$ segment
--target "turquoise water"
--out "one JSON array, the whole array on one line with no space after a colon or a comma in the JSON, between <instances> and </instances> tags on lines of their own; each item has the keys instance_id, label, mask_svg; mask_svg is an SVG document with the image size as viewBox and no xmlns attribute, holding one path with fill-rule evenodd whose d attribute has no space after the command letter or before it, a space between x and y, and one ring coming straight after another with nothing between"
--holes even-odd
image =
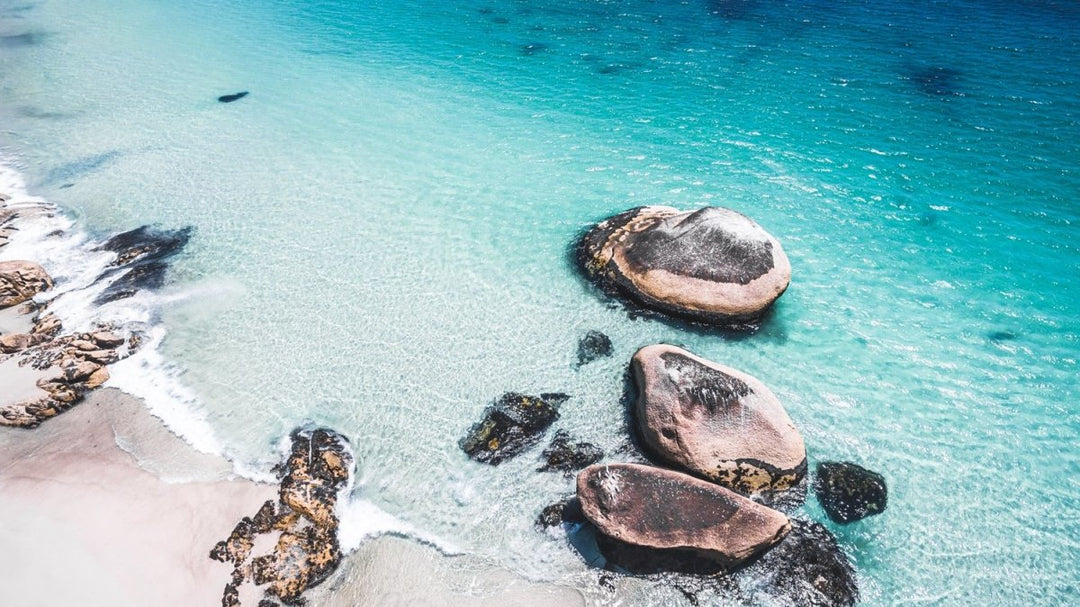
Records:
<instances>
[{"instance_id":1,"label":"turquoise water","mask_svg":"<svg viewBox=\"0 0 1080 607\"><path fill-rule=\"evenodd\" d=\"M891 493L887 513L849 526L829 525L858 567L865 605L1067 604L1080 588L1080 478L1077 359L1080 354L1080 174L1080 8L1069 2L721 2L334 1L0 0L0 145L32 192L62 206L93 235L153 222L197 229L165 295L152 303L167 333L157 357L119 372L122 386L148 397L194 443L223 451L252 473L265 472L290 428L308 421L334 426L352 439L363 479L355 494L446 545L494 558L529 577L594 589L595 576L559 538L537 534L531 523L539 509L572 490L571 479L538 473L532 452L495 469L470 463L456 442L490 401L506 390L570 392L559 426L612 452L624 441L619 398L624 367L636 348L663 340L751 373L775 390L804 434L811 461L850 458L886 475ZM591 222L638 204L725 205L750 215L780 239L793 264L793 281L769 324L746 340L695 332L654 320L632 320L577 278L566 253L576 234ZM591 328L606 332L615 344L615 356L575 370L577 339ZM251 90L243 101L219 105L217 95ZM812 497L802 513L826 520Z\"/></svg>"}]
</instances>

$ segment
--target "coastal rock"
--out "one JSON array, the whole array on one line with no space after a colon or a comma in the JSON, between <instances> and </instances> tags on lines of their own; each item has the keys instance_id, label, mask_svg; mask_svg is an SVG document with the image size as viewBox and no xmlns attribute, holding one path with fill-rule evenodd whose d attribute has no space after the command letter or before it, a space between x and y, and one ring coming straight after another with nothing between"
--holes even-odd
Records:
<instances>
[{"instance_id":1,"label":"coastal rock","mask_svg":"<svg viewBox=\"0 0 1080 607\"><path fill-rule=\"evenodd\" d=\"M109 286L95 299L95 304L100 305L130 297L141 290L156 290L164 285L168 265L165 260L179 252L189 241L192 233L191 227L175 230L163 230L148 226L111 236L95 250L115 252L116 257L110 264L109 268L98 280L109 280Z\"/></svg>"},{"instance_id":2,"label":"coastal rock","mask_svg":"<svg viewBox=\"0 0 1080 607\"><path fill-rule=\"evenodd\" d=\"M735 567L759 555L784 538L791 526L786 516L717 485L674 471L635 464L593 465L580 473L577 480L577 493L584 515L605 536L629 545L710 561L722 568Z\"/></svg>"},{"instance_id":3,"label":"coastal rock","mask_svg":"<svg viewBox=\"0 0 1080 607\"><path fill-rule=\"evenodd\" d=\"M584 236L577 246L577 260L586 275L608 293L630 299L648 308L697 321L736 328L753 327L788 286L791 275L790 263L779 242L752 220L734 211L718 207L707 207L694 211L681 212L671 207L648 206L631 209L599 223Z\"/></svg>"},{"instance_id":4,"label":"coastal rock","mask_svg":"<svg viewBox=\"0 0 1080 607\"><path fill-rule=\"evenodd\" d=\"M549 505L542 510L536 521L536 527L544 529L560 525L564 523L581 523L585 521L584 515L581 509L581 505L576 496L571 496L561 501Z\"/></svg>"},{"instance_id":5,"label":"coastal rock","mask_svg":"<svg viewBox=\"0 0 1080 607\"><path fill-rule=\"evenodd\" d=\"M742 591L753 604L775 604L823 607L851 607L858 601L859 591L853 566L838 545L834 536L821 523L792 519L792 529L785 539L740 574Z\"/></svg>"},{"instance_id":6,"label":"coastal rock","mask_svg":"<svg viewBox=\"0 0 1080 607\"><path fill-rule=\"evenodd\" d=\"M822 462L817 465L814 483L814 490L823 508L832 520L839 523L847 523L884 512L887 504L887 490L884 476L850 462Z\"/></svg>"},{"instance_id":7,"label":"coastal rock","mask_svg":"<svg viewBox=\"0 0 1080 607\"><path fill-rule=\"evenodd\" d=\"M637 389L634 413L639 434L646 447L662 460L745 495L768 495L795 487L806 475L806 451L802 437L778 400L766 386L751 376L696 356L683 349L668 345L652 345L641 349L633 357L631 367Z\"/></svg>"},{"instance_id":8,"label":"coastal rock","mask_svg":"<svg viewBox=\"0 0 1080 607\"><path fill-rule=\"evenodd\" d=\"M34 262L18 260L12 261L0 261L0 309L6 308L26 302L36 295L49 289L53 286L52 280L42 267Z\"/></svg>"},{"instance_id":9,"label":"coastal rock","mask_svg":"<svg viewBox=\"0 0 1080 607\"><path fill-rule=\"evenodd\" d=\"M479 462L496 465L534 445L551 424L560 417L554 405L546 399L511 392L503 395L492 405L486 409L484 419L472 427L460 443L460 447L473 459Z\"/></svg>"},{"instance_id":10,"label":"coastal rock","mask_svg":"<svg viewBox=\"0 0 1080 607\"><path fill-rule=\"evenodd\" d=\"M233 580L223 590L223 603L239 605L239 598L235 593L236 586L247 580L265 588L265 597L259 604L264 604L275 598L287 604L301 604L304 591L326 579L337 567L342 556L337 537L339 521L335 512L339 492L347 485L352 467L352 458L345 439L329 429L294 431L291 454L279 468L281 479L278 503L266 501L254 517L241 519L228 539L220 541L210 552L210 559L234 564ZM267 554L252 556L258 535L280 532L273 549Z\"/></svg>"},{"instance_id":11,"label":"coastal rock","mask_svg":"<svg viewBox=\"0 0 1080 607\"><path fill-rule=\"evenodd\" d=\"M571 442L569 433L560 429L554 436L550 445L543 453L542 457L545 462L537 471L556 471L570 472L582 469L599 461L604 455L603 451L591 443L583 442Z\"/></svg>"},{"instance_id":12,"label":"coastal rock","mask_svg":"<svg viewBox=\"0 0 1080 607\"><path fill-rule=\"evenodd\" d=\"M11 333L0 335L0 353L8 354L21 351L47 341L48 337L40 334Z\"/></svg>"},{"instance_id":13,"label":"coastal rock","mask_svg":"<svg viewBox=\"0 0 1080 607\"><path fill-rule=\"evenodd\" d=\"M247 91L242 91L237 93L223 95L218 97L217 100L222 103L230 103L246 97L250 93Z\"/></svg>"},{"instance_id":14,"label":"coastal rock","mask_svg":"<svg viewBox=\"0 0 1080 607\"><path fill-rule=\"evenodd\" d=\"M613 346L609 337L603 333L595 330L590 330L581 339L578 344L578 359L577 366L579 367L594 361L600 358L610 356L613 352Z\"/></svg>"}]
</instances>

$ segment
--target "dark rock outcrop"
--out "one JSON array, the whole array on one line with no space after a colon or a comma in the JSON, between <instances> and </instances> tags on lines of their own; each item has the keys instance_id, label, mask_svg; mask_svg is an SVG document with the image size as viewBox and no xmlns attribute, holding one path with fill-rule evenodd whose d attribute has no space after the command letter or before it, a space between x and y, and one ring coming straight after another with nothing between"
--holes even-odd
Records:
<instances>
[{"instance_id":1,"label":"dark rock outcrop","mask_svg":"<svg viewBox=\"0 0 1080 607\"><path fill-rule=\"evenodd\" d=\"M887 504L887 489L884 477L877 473L850 462L820 462L817 467L813 486L819 501L829 517L834 521L840 523L848 523L883 512Z\"/></svg>"},{"instance_id":2,"label":"dark rock outcrop","mask_svg":"<svg viewBox=\"0 0 1080 607\"><path fill-rule=\"evenodd\" d=\"M556 471L571 472L576 471L598 462L604 455L603 451L591 443L583 442L571 442L569 433L559 429L553 438L549 447L543 451L542 457L545 463L537 471Z\"/></svg>"},{"instance_id":3,"label":"dark rock outcrop","mask_svg":"<svg viewBox=\"0 0 1080 607\"><path fill-rule=\"evenodd\" d=\"M586 521L582 512L580 503L576 497L572 496L559 502L549 505L542 510L535 522L537 527L544 529L557 526L566 523L581 523Z\"/></svg>"},{"instance_id":4,"label":"dark rock outcrop","mask_svg":"<svg viewBox=\"0 0 1080 607\"><path fill-rule=\"evenodd\" d=\"M0 310L26 302L38 294L52 288L53 283L51 278L40 265L29 261L16 260L12 261L0 261Z\"/></svg>"},{"instance_id":5,"label":"dark rock outcrop","mask_svg":"<svg viewBox=\"0 0 1080 607\"><path fill-rule=\"evenodd\" d=\"M834 536L820 523L795 519L790 532L784 540L739 574L741 594L747 595L748 602L819 607L849 607L856 604L859 594L854 568L838 545Z\"/></svg>"},{"instance_id":6,"label":"dark rock outcrop","mask_svg":"<svg viewBox=\"0 0 1080 607\"><path fill-rule=\"evenodd\" d=\"M342 556L337 537L338 521L335 511L339 492L347 485L352 469L352 458L344 438L327 429L294 431L291 454L279 470L282 475L278 502L267 501L252 518L242 518L228 538L218 543L210 552L210 558L235 566L231 583L225 586L222 604L240 605L236 587L247 580L265 588L265 597L260 605L275 598L289 605L302 604L304 590L324 581L336 568ZM275 546L268 554L252 556L256 535L279 533Z\"/></svg>"},{"instance_id":7,"label":"dark rock outcrop","mask_svg":"<svg viewBox=\"0 0 1080 607\"><path fill-rule=\"evenodd\" d=\"M639 435L647 449L663 461L708 479L744 495L761 495L767 498L772 494L790 489L800 483L806 473L806 452L802 437L778 400L766 386L751 376L696 356L683 349L668 345L652 345L641 349L633 357L631 367L637 389L634 413Z\"/></svg>"},{"instance_id":8,"label":"dark rock outcrop","mask_svg":"<svg viewBox=\"0 0 1080 607\"><path fill-rule=\"evenodd\" d=\"M117 256L110 264L111 269L102 274L102 279L111 278L111 284L96 298L95 303L99 305L130 297L141 290L156 290L164 285L168 265L165 260L181 251L190 239L192 232L191 227L174 230L162 230L149 226L142 227L112 236L96 249L114 252Z\"/></svg>"},{"instance_id":9,"label":"dark rock outcrop","mask_svg":"<svg viewBox=\"0 0 1080 607\"><path fill-rule=\"evenodd\" d=\"M510 392L503 395L492 405L486 409L484 419L472 427L460 443L460 447L473 459L479 462L496 465L536 444L542 435L559 417L557 408L547 399ZM551 397L563 395L545 395Z\"/></svg>"},{"instance_id":10,"label":"dark rock outcrop","mask_svg":"<svg viewBox=\"0 0 1080 607\"><path fill-rule=\"evenodd\" d=\"M576 492L584 515L604 536L635 547L653 550L666 557L674 552L695 559L711 562L719 569L736 567L756 557L784 538L790 528L790 522L786 516L717 485L674 471L634 464L593 465L579 473Z\"/></svg>"},{"instance_id":11,"label":"dark rock outcrop","mask_svg":"<svg viewBox=\"0 0 1080 607\"><path fill-rule=\"evenodd\" d=\"M600 358L611 356L613 350L613 346L609 337L600 331L590 330L581 339L578 344L577 354L578 358L577 366L579 367L594 361Z\"/></svg>"},{"instance_id":12,"label":"dark rock outcrop","mask_svg":"<svg viewBox=\"0 0 1080 607\"><path fill-rule=\"evenodd\" d=\"M670 207L650 206L632 209L601 222L587 233L578 244L577 259L584 273L608 293L629 299L651 309L702 322L735 328L753 327L788 286L791 275L790 263L779 242L752 220L734 211L717 207L707 207L694 211L682 212Z\"/></svg>"}]
</instances>

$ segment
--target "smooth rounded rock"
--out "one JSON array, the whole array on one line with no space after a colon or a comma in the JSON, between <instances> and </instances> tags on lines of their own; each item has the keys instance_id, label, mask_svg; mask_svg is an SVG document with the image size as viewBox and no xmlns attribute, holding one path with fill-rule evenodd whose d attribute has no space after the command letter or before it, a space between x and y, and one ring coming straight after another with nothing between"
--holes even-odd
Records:
<instances>
[{"instance_id":1,"label":"smooth rounded rock","mask_svg":"<svg viewBox=\"0 0 1080 607\"><path fill-rule=\"evenodd\" d=\"M720 486L675 471L635 464L592 465L580 473L577 479L577 493L584 515L602 534L631 545L665 551L675 550L713 561L725 567L733 567L752 559L783 539L790 529L789 519L782 513L756 503Z\"/></svg>"},{"instance_id":2,"label":"smooth rounded rock","mask_svg":"<svg viewBox=\"0 0 1080 607\"><path fill-rule=\"evenodd\" d=\"M634 412L639 435L646 447L656 456L668 463L710 480L745 495L765 494L787 490L799 483L806 475L806 449L801 435L777 398L763 383L749 375L701 358L683 349L668 345L652 345L641 349L633 356L631 368L637 390Z\"/></svg>"},{"instance_id":3,"label":"smooth rounded rock","mask_svg":"<svg viewBox=\"0 0 1080 607\"><path fill-rule=\"evenodd\" d=\"M663 205L634 208L601 222L586 234L578 245L577 258L584 272L608 292L626 297L649 308L707 323L739 327L757 322L788 287L791 277L791 265L778 240L747 216L719 206L684 212Z\"/></svg>"},{"instance_id":4,"label":"smooth rounded rock","mask_svg":"<svg viewBox=\"0 0 1080 607\"><path fill-rule=\"evenodd\" d=\"M817 465L814 483L814 490L823 508L832 520L839 523L847 523L884 512L887 504L887 490L884 476L850 462L822 462Z\"/></svg>"}]
</instances>

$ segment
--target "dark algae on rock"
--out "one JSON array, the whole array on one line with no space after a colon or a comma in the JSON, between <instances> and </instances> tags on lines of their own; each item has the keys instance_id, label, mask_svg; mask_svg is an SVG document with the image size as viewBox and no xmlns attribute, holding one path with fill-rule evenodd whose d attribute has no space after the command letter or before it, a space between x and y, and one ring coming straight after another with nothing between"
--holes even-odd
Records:
<instances>
[{"instance_id":1,"label":"dark algae on rock","mask_svg":"<svg viewBox=\"0 0 1080 607\"><path fill-rule=\"evenodd\" d=\"M238 587L246 582L265 587L264 598L258 605L273 604L274 599L290 605L303 605L303 591L325 580L337 567L342 556L337 536L339 522L335 512L339 492L348 484L353 462L345 439L332 431L324 429L296 430L292 436L292 450L285 463L277 468L281 477L278 502L267 501L252 518L245 517L237 524L229 538L218 543L210 552L210 558L235 566L231 581L224 587L222 603L224 607L240 606ZM268 554L252 556L256 537L264 534L276 534L276 544Z\"/></svg>"},{"instance_id":2,"label":"dark algae on rock","mask_svg":"<svg viewBox=\"0 0 1080 607\"><path fill-rule=\"evenodd\" d=\"M822 462L817 465L814 483L814 489L820 503L827 514L834 522L847 523L884 512L887 504L887 490L884 477L877 473L850 462Z\"/></svg>"},{"instance_id":3,"label":"dark algae on rock","mask_svg":"<svg viewBox=\"0 0 1080 607\"><path fill-rule=\"evenodd\" d=\"M474 425L460 442L460 447L473 459L479 462L496 465L520 453L536 444L542 435L560 416L553 402L564 400L565 394L545 394L535 397L509 391L486 409L483 420Z\"/></svg>"},{"instance_id":4,"label":"dark algae on rock","mask_svg":"<svg viewBox=\"0 0 1080 607\"><path fill-rule=\"evenodd\" d=\"M613 352L613 345L609 337L600 331L590 330L581 339L578 344L577 356L578 358L577 366L580 367L601 358L610 356Z\"/></svg>"}]
</instances>

